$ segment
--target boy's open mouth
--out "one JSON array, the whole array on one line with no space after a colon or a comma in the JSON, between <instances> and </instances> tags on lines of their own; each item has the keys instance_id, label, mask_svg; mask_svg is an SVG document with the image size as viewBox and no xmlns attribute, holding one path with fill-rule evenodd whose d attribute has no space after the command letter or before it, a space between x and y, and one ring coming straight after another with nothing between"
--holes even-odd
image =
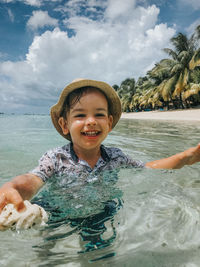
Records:
<instances>
[{"instance_id":1,"label":"boy's open mouth","mask_svg":"<svg viewBox=\"0 0 200 267\"><path fill-rule=\"evenodd\" d=\"M85 132L82 132L80 133L86 136L92 136L90 137L96 136L100 134L100 131L89 131Z\"/></svg>"}]
</instances>

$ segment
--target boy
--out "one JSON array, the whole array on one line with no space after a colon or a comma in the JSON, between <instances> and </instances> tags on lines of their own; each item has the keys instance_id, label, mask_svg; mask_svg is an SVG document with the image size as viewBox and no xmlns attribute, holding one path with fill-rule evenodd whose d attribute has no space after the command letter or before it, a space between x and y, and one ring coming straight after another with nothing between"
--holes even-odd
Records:
<instances>
[{"instance_id":1,"label":"boy","mask_svg":"<svg viewBox=\"0 0 200 267\"><path fill-rule=\"evenodd\" d=\"M64 88L60 96L58 103L51 108L51 115L52 121L57 131L65 138L71 141L68 145L54 149L44 154L40 161L39 166L29 173L15 177L12 181L5 183L0 189L0 212L6 204L13 203L18 211L25 209L23 201L27 199L31 199L52 175L57 175L59 180L63 173L69 177L73 176L77 179L87 179L89 177L97 177L98 172L105 170L110 170L122 166L142 167L171 169L180 168L200 161L200 144L183 152L165 159L158 160L144 164L140 161L136 161L125 155L120 149L105 147L101 144L118 121L121 115L121 105L120 100L114 89L106 83L98 81L85 79L79 79L74 81Z\"/></svg>"}]
</instances>

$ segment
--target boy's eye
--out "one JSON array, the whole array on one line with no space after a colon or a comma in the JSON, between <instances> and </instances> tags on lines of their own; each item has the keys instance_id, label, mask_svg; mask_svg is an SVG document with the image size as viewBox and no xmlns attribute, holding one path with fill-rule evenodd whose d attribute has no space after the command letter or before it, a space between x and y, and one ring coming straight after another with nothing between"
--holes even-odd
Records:
<instances>
[{"instance_id":1,"label":"boy's eye","mask_svg":"<svg viewBox=\"0 0 200 267\"><path fill-rule=\"evenodd\" d=\"M86 117L86 114L82 113L78 114L75 114L74 117L77 118L81 118ZM96 113L95 116L98 117L105 117L105 114L103 113Z\"/></svg>"},{"instance_id":2,"label":"boy's eye","mask_svg":"<svg viewBox=\"0 0 200 267\"><path fill-rule=\"evenodd\" d=\"M103 113L97 113L96 116L99 117L105 116L105 114Z\"/></svg>"},{"instance_id":3,"label":"boy's eye","mask_svg":"<svg viewBox=\"0 0 200 267\"><path fill-rule=\"evenodd\" d=\"M76 114L75 117L85 117L85 114Z\"/></svg>"}]
</instances>

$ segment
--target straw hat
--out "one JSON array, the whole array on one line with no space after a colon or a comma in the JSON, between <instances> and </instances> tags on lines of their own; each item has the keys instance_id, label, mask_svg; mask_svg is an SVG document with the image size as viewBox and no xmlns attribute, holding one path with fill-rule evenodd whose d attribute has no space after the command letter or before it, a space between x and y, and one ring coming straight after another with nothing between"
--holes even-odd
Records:
<instances>
[{"instance_id":1,"label":"straw hat","mask_svg":"<svg viewBox=\"0 0 200 267\"><path fill-rule=\"evenodd\" d=\"M100 81L92 80L88 79L84 79L80 78L82 79L77 79L73 81L64 88L57 103L55 105L51 107L51 111L50 112L52 121L57 131L65 138L69 140L71 140L70 134L64 135L60 126L58 122L63 106L65 100L68 95L73 91L82 87L86 87L88 86L97 88L105 94L109 102L109 108L110 112L113 117L113 121L112 128L115 126L120 118L122 110L121 107L121 102L118 95L117 94L113 88L108 84L104 82Z\"/></svg>"}]
</instances>

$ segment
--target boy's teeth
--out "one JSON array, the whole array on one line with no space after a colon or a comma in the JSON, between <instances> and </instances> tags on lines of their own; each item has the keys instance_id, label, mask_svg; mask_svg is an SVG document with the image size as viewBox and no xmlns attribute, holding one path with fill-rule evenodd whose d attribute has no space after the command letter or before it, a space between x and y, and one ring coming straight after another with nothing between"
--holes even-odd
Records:
<instances>
[{"instance_id":1,"label":"boy's teeth","mask_svg":"<svg viewBox=\"0 0 200 267\"><path fill-rule=\"evenodd\" d=\"M89 136L93 136L97 135L98 132L94 131L96 132L93 131L91 132L84 132L85 135Z\"/></svg>"}]
</instances>

